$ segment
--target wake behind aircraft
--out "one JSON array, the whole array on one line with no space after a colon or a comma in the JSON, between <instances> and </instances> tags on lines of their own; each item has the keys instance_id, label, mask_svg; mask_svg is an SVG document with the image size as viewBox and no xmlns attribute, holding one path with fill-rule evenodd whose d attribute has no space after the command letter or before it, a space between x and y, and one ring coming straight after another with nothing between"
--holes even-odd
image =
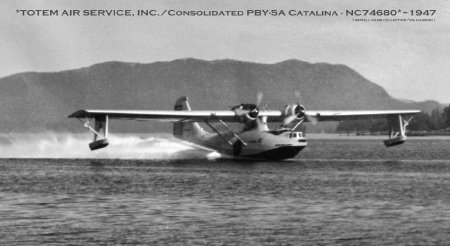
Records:
<instances>
[{"instance_id":1,"label":"wake behind aircraft","mask_svg":"<svg viewBox=\"0 0 450 246\"><path fill-rule=\"evenodd\" d=\"M187 97L180 97L176 102L173 110L98 110L84 109L75 112L68 117L80 119L84 124L94 135L93 140L89 145L91 150L101 149L109 145L108 134L108 122L112 119L139 120L159 120L173 123L173 135L180 139L220 153L229 156L239 158L281 160L295 157L301 150L307 146L307 142L302 131L295 131L303 122L338 121L374 118L387 118L389 130L388 139L383 142L388 147L404 143L406 139L406 128L413 116L421 111L417 110L372 110L316 111L306 110L304 106L299 103L287 105L281 110L260 110L259 105L263 95L258 93L258 100L257 104L242 103L234 106L229 110L191 110ZM240 131L233 130L227 123L233 122L241 123L243 127ZM269 129L268 122L278 122L283 124L278 128ZM200 123L210 128L211 132L204 130Z\"/></svg>"}]
</instances>

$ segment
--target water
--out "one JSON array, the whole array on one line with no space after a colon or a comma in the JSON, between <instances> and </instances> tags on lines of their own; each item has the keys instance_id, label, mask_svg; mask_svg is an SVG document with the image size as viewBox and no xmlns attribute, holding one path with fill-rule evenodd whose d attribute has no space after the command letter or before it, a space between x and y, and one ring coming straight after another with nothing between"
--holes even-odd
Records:
<instances>
[{"instance_id":1,"label":"water","mask_svg":"<svg viewBox=\"0 0 450 246\"><path fill-rule=\"evenodd\" d=\"M131 160L119 159L0 159L0 245L115 245L119 244L164 245L327 245L446 245L450 240L450 138L412 139L404 145L387 150L378 139L313 139L305 150L296 159L283 162L238 162L230 160L207 160L203 153L189 148L179 148L179 143L173 143L177 151L173 156L152 152L156 159Z\"/></svg>"}]
</instances>

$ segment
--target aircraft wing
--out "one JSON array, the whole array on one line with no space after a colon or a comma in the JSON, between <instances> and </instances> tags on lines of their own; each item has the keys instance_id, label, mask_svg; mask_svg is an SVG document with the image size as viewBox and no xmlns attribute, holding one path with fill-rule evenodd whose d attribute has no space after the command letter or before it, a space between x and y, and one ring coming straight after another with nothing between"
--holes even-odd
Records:
<instances>
[{"instance_id":1,"label":"aircraft wing","mask_svg":"<svg viewBox=\"0 0 450 246\"><path fill-rule=\"evenodd\" d=\"M70 118L79 118L83 119L88 118L96 118L96 117L108 115L108 118L113 119L142 120L156 120L172 122L182 121L187 122L198 122L216 120L220 119L227 122L234 122L238 121L238 119L233 111L227 110L214 111L198 110L188 111L166 110L88 110L80 110L75 112L68 116Z\"/></svg>"},{"instance_id":2,"label":"aircraft wing","mask_svg":"<svg viewBox=\"0 0 450 246\"><path fill-rule=\"evenodd\" d=\"M305 112L309 118L313 118L318 121L335 121L354 120L372 118L384 118L395 115L409 116L422 112L419 110L341 110L337 111L333 110L323 111L309 111L309 110Z\"/></svg>"},{"instance_id":3,"label":"aircraft wing","mask_svg":"<svg viewBox=\"0 0 450 246\"><path fill-rule=\"evenodd\" d=\"M94 118L107 115L111 119L144 120L156 120L172 122L182 121L187 122L193 122L216 121L220 119L225 122L240 122L241 118L236 116L235 112L230 110L209 111L205 110L180 111L176 110L93 110L85 109L74 112L67 117L84 119ZM351 120L373 118L381 118L393 115L400 115L404 116L417 114L421 111L417 110L344 110L336 111L332 110L324 111L310 111L306 111L307 121L312 119L319 121L334 121ZM267 122L282 122L285 117L281 110L259 111L259 117L267 117Z\"/></svg>"}]
</instances>

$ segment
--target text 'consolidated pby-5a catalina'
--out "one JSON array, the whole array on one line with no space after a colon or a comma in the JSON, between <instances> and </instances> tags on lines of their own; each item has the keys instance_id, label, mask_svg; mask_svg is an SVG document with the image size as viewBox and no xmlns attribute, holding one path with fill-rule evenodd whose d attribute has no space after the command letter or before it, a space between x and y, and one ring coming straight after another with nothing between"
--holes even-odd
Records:
<instances>
[{"instance_id":1,"label":"text 'consolidated pby-5a catalina'","mask_svg":"<svg viewBox=\"0 0 450 246\"><path fill-rule=\"evenodd\" d=\"M384 142L387 147L404 143L406 139L406 127L415 114L420 110L327 110L319 111L307 110L299 103L287 105L281 110L259 110L259 105L263 94L258 94L258 104L241 104L231 107L231 110L191 110L187 97L181 97L176 101L174 110L93 110L87 109L76 111L68 117L77 118L84 122L84 126L88 128L94 135L94 140L89 145L90 149L94 150L106 147L109 143L108 136L108 121L114 119L139 120L159 120L173 123L173 135L178 138L191 143L231 157L257 159L281 160L295 157L307 144L304 133L296 130L303 122L338 121L377 118L387 118L389 130L388 137ZM232 129L227 123L240 123L244 126L238 131ZM282 123L278 129L269 129L268 122L277 122ZM207 126L212 131L207 131L202 128Z\"/></svg>"}]
</instances>

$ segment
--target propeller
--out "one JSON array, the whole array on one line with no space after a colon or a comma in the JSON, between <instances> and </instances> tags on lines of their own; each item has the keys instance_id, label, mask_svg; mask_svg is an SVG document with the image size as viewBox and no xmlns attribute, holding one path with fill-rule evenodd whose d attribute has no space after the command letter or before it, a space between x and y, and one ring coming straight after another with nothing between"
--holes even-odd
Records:
<instances>
[{"instance_id":1,"label":"propeller","mask_svg":"<svg viewBox=\"0 0 450 246\"><path fill-rule=\"evenodd\" d=\"M263 94L262 93L258 91L256 97L256 104L243 103L239 105L231 106L231 110L235 112L236 116L241 117L241 120L244 122L256 120L259 114L260 110L259 111L259 106L261 103L263 98Z\"/></svg>"},{"instance_id":2,"label":"propeller","mask_svg":"<svg viewBox=\"0 0 450 246\"><path fill-rule=\"evenodd\" d=\"M285 118L284 117L283 124L283 128L286 128L290 123L296 119L298 118L294 115L290 115L292 116L289 116Z\"/></svg>"},{"instance_id":3,"label":"propeller","mask_svg":"<svg viewBox=\"0 0 450 246\"><path fill-rule=\"evenodd\" d=\"M305 108L300 104L301 102L301 94L299 90L294 90L294 95L296 99L296 104L294 105L288 105L286 110L291 110L291 115L290 115L283 120L283 127L287 127L289 124L298 119L299 119L298 116L302 110L305 114ZM304 116L303 116L305 120L306 120L314 125L317 123L317 118L304 114ZM300 122L293 128L295 128L302 122Z\"/></svg>"},{"instance_id":4,"label":"propeller","mask_svg":"<svg viewBox=\"0 0 450 246\"><path fill-rule=\"evenodd\" d=\"M283 123L283 128L287 127L290 123L297 119L297 115L295 114L289 116L284 118ZM299 90L295 90L294 93L294 95L296 99L296 103L297 105L301 105L300 103L300 99L301 95Z\"/></svg>"},{"instance_id":5,"label":"propeller","mask_svg":"<svg viewBox=\"0 0 450 246\"><path fill-rule=\"evenodd\" d=\"M256 127L260 121L264 123L266 121L267 117L258 117L260 110L259 108L262 102L263 98L263 93L259 91L257 91L255 104L241 104L238 108L243 110L234 111L238 114L244 115L248 118L245 122L243 129L240 131L241 133L248 130L252 129Z\"/></svg>"},{"instance_id":6,"label":"propeller","mask_svg":"<svg viewBox=\"0 0 450 246\"><path fill-rule=\"evenodd\" d=\"M312 125L316 125L318 123L318 119L316 117L312 116L308 116L305 111L305 117L307 121L308 122L312 124ZM301 100L301 94L299 90L295 90L294 92L295 98L296 96L296 101L298 105L302 105L299 103L301 102L300 98Z\"/></svg>"},{"instance_id":7,"label":"propeller","mask_svg":"<svg viewBox=\"0 0 450 246\"><path fill-rule=\"evenodd\" d=\"M260 106L262 102L264 95L261 91L258 91L257 93L256 104L257 108L260 108ZM261 122L265 124L267 123L267 116L263 116L262 118L261 116ZM266 111L267 105L265 105L263 111Z\"/></svg>"},{"instance_id":8,"label":"propeller","mask_svg":"<svg viewBox=\"0 0 450 246\"><path fill-rule=\"evenodd\" d=\"M262 92L260 91L258 91L257 94L256 106L259 108L260 105L264 96Z\"/></svg>"}]
</instances>

